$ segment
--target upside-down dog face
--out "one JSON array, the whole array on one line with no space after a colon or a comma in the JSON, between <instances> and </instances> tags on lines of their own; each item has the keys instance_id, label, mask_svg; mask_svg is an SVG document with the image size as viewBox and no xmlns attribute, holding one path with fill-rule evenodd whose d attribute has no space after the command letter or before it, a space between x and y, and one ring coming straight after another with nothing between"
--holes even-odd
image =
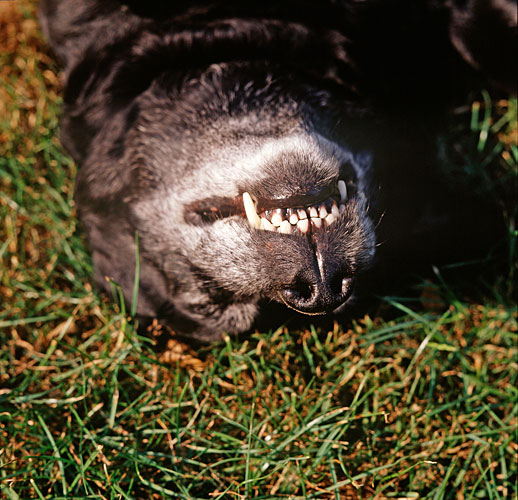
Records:
<instances>
[{"instance_id":1,"label":"upside-down dog face","mask_svg":"<svg viewBox=\"0 0 518 500\"><path fill-rule=\"evenodd\" d=\"M122 201L133 229L139 231L142 258L165 276L168 297L162 299L164 310L170 302L173 316L180 313L196 323L197 327L183 326L189 335L208 338L223 331L234 332L248 328L257 310L256 302L261 298L275 300L305 314L324 314L337 308L350 298L356 277L372 262L374 251L374 233L362 185L362 166L348 149L326 136L326 119L315 104L330 97L309 93L306 103L296 100L268 80L240 83L234 72L219 66L171 92L163 82L157 82L138 99L139 114L127 135L124 162L130 165L131 181Z\"/></svg>"}]
</instances>

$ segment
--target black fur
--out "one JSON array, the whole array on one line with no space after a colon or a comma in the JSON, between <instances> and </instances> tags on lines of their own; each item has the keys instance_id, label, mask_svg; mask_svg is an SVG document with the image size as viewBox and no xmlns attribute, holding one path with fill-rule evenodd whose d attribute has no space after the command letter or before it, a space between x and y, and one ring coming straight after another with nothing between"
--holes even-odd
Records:
<instances>
[{"instance_id":1,"label":"black fur","mask_svg":"<svg viewBox=\"0 0 518 500\"><path fill-rule=\"evenodd\" d=\"M107 289L106 275L122 285L127 301L131 298L136 257L135 232L140 236L141 273L138 312L141 317L158 317L182 335L206 341L250 329L263 299L274 300L306 312L324 313L347 301L363 273L375 263L376 243L382 243L381 259L391 267L408 260L461 252L465 234L448 233L442 215L463 209L464 200L449 195L435 172L433 133L445 107L463 94L476 77L474 67L508 89L513 87L517 73L514 58L516 19L514 2L503 0L382 1L180 2L93 0L42 0L42 27L66 70L62 141L80 166L75 196L92 250L98 287ZM339 178L348 180L351 199L335 223L309 236L251 229L238 202L245 191L267 204L286 199L297 200L333 187ZM495 32L496 47L478 43L478 37ZM479 225L472 215L464 230L476 236ZM497 52L506 65L496 64L492 54Z\"/></svg>"}]
</instances>

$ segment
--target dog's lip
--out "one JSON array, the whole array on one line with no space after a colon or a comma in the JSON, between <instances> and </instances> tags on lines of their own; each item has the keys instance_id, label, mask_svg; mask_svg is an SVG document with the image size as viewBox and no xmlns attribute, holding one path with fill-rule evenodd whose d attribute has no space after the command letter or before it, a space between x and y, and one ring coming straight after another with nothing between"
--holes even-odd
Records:
<instances>
[{"instance_id":1,"label":"dog's lip","mask_svg":"<svg viewBox=\"0 0 518 500\"><path fill-rule=\"evenodd\" d=\"M218 196L201 199L184 206L184 221L196 225L206 223L211 223L223 219L237 216L247 218L243 197L248 196L249 199L253 199L253 203L256 221L259 222L259 216L265 216L269 219L274 210L278 212L304 210L312 207L319 212L319 205L326 203L330 209L330 202L342 208L342 204L347 203L348 196L341 191L340 182L345 190L345 181L339 180L338 182L303 193L298 193L287 197L266 199L257 197L251 189L251 194L244 192L232 198ZM308 220L315 215L308 212L307 216ZM337 212L333 215L336 219Z\"/></svg>"},{"instance_id":2,"label":"dog's lip","mask_svg":"<svg viewBox=\"0 0 518 500\"><path fill-rule=\"evenodd\" d=\"M238 216L245 217L245 212L243 207L242 194L233 198L225 197L212 197L199 200L184 206L184 219L188 222L193 224L208 223L234 216Z\"/></svg>"},{"instance_id":3,"label":"dog's lip","mask_svg":"<svg viewBox=\"0 0 518 500\"><path fill-rule=\"evenodd\" d=\"M257 203L257 210L260 212L279 208L283 209L288 208L303 208L320 203L333 196L339 194L335 183L330 185L304 193L298 193L288 197L278 198L271 198L267 199L254 195ZM253 190L251 190L251 194L253 194Z\"/></svg>"}]
</instances>

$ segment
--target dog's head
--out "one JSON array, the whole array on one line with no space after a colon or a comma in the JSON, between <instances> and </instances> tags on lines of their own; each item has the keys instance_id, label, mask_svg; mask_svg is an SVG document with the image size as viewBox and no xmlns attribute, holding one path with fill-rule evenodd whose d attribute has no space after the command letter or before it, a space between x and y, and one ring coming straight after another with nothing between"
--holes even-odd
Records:
<instances>
[{"instance_id":1,"label":"dog's head","mask_svg":"<svg viewBox=\"0 0 518 500\"><path fill-rule=\"evenodd\" d=\"M210 303L207 296L226 292L230 302L255 301L261 297L277 301L305 314L324 314L341 306L351 295L357 276L371 263L374 254L375 238L363 185L368 159L354 154L332 137L333 120L326 113L330 108L329 95L306 88L295 97L269 76L253 81L240 79L238 70L218 66L172 90L164 81L155 83L138 101L139 113L126 138L124 161L131 178L121 195L122 202L128 209L132 227L139 232L143 258L162 271L170 283L171 301ZM193 304L189 309L199 311Z\"/></svg>"}]
</instances>

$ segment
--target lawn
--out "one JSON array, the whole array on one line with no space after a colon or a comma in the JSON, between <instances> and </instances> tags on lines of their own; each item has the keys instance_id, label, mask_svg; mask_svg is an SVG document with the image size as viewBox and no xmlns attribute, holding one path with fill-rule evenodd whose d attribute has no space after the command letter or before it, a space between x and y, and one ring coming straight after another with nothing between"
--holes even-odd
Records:
<instances>
[{"instance_id":1,"label":"lawn","mask_svg":"<svg viewBox=\"0 0 518 500\"><path fill-rule=\"evenodd\" d=\"M60 70L40 35L33 1L0 2L0 497L8 499L152 499L164 498L205 499L285 498L296 499L518 499L517 465L517 346L515 193L518 155L515 99L495 98L488 92L476 95L452 117L451 133L441 141L441 160L455 175L484 181L490 195L499 198L510 231L498 266L489 258L467 288L462 280L450 280L449 268L436 268L405 293L382 298L376 313L326 328L312 326L310 318L302 330L283 325L274 331L258 332L195 350L165 336L157 326L139 334L128 308L97 293L91 286L92 263L74 212L73 183L76 167L59 144ZM471 264L458 263L469 272Z\"/></svg>"}]
</instances>

